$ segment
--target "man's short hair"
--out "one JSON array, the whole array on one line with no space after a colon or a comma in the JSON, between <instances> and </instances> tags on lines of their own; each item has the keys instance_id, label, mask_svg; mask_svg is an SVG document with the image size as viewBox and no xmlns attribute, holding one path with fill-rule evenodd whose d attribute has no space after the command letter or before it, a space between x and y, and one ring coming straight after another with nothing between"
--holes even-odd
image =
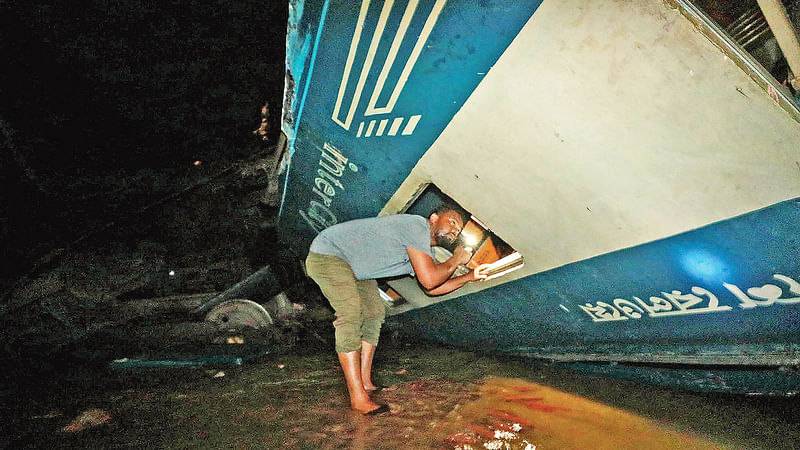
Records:
<instances>
[{"instance_id":1,"label":"man's short hair","mask_svg":"<svg viewBox=\"0 0 800 450\"><path fill-rule=\"evenodd\" d=\"M470 217L470 215L462 208L454 203L445 201L435 208L436 209L430 213L432 214L436 214L440 216L444 213L448 211L453 211L459 214L462 220L462 224L466 224Z\"/></svg>"}]
</instances>

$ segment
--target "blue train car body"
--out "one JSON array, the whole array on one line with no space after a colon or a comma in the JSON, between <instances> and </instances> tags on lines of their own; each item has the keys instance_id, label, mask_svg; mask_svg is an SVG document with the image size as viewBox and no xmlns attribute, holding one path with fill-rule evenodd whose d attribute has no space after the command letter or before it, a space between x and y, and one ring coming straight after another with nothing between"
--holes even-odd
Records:
<instances>
[{"instance_id":1,"label":"blue train car body","mask_svg":"<svg viewBox=\"0 0 800 450\"><path fill-rule=\"evenodd\" d=\"M408 334L488 352L532 356L584 370L692 389L792 395L800 388L800 196L800 135L797 110L733 50L724 47L683 2L593 2L414 0L291 0L287 42L287 82L281 126L287 141L279 229L302 257L318 231L345 220L406 211L423 188L432 183L468 209L525 257L525 271L442 298L425 299L411 279L392 284L410 303L390 311L390 321ZM705 107L722 117L698 126L694 117L706 117ZM689 55L666 64L664 55ZM607 18L623 15L624 25Z\"/></svg>"}]
</instances>

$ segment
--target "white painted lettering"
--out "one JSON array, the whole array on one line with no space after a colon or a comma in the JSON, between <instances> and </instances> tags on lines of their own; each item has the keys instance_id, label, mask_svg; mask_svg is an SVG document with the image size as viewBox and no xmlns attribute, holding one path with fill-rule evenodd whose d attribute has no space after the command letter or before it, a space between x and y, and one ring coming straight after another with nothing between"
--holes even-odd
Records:
<instances>
[{"instance_id":1,"label":"white painted lettering","mask_svg":"<svg viewBox=\"0 0 800 450\"><path fill-rule=\"evenodd\" d=\"M323 151L321 155L323 159L319 159L319 165L326 170L337 177L341 177L344 172L345 164L347 163L348 159L343 156L336 148L325 142L324 149L328 152ZM323 160L327 160L332 166L326 164Z\"/></svg>"},{"instance_id":2,"label":"white painted lettering","mask_svg":"<svg viewBox=\"0 0 800 450\"><path fill-rule=\"evenodd\" d=\"M319 224L322 228L326 228L337 223L337 217L324 205L316 201L312 200L307 211L308 216Z\"/></svg>"},{"instance_id":3,"label":"white painted lettering","mask_svg":"<svg viewBox=\"0 0 800 450\"><path fill-rule=\"evenodd\" d=\"M312 188L312 192L318 195L321 199L325 206L330 207L332 202L331 198L330 198L326 196L316 188Z\"/></svg>"},{"instance_id":4,"label":"white painted lettering","mask_svg":"<svg viewBox=\"0 0 800 450\"><path fill-rule=\"evenodd\" d=\"M329 197L335 196L335 191L331 183L324 179L318 177L314 179L315 185L318 189L322 190L323 193Z\"/></svg>"},{"instance_id":5,"label":"white painted lettering","mask_svg":"<svg viewBox=\"0 0 800 450\"><path fill-rule=\"evenodd\" d=\"M344 190L344 187L338 179L339 178L332 177L334 176L330 173L322 169L318 169L318 175L326 179L336 186L343 190Z\"/></svg>"},{"instance_id":6,"label":"white painted lettering","mask_svg":"<svg viewBox=\"0 0 800 450\"><path fill-rule=\"evenodd\" d=\"M321 225L314 221L306 215L305 211L300 210L299 213L301 216L311 227L317 233L321 232L324 228Z\"/></svg>"},{"instance_id":7,"label":"white painted lettering","mask_svg":"<svg viewBox=\"0 0 800 450\"><path fill-rule=\"evenodd\" d=\"M339 149L326 142L323 146L317 170L318 177L314 178L314 184L311 188L311 192L319 198L310 200L307 209L298 212L314 231L318 233L328 227L338 223L337 217L331 210L336 193L335 186L344 191L344 186L339 179L344 174L346 165L349 161ZM350 166L355 167L351 162Z\"/></svg>"}]
</instances>

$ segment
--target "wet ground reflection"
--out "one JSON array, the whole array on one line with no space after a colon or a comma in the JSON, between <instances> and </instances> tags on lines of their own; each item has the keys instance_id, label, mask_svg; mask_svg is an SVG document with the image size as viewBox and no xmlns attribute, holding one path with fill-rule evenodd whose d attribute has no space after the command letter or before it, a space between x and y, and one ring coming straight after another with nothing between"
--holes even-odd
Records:
<instances>
[{"instance_id":1,"label":"wet ground reflection","mask_svg":"<svg viewBox=\"0 0 800 450\"><path fill-rule=\"evenodd\" d=\"M332 351L299 355L272 355L244 367L223 369L197 368L109 371L101 373L78 372L80 384L61 384L49 390L45 399L28 398L7 411L1 448L131 448L407 449L470 449L769 448L793 448L800 439L800 429L797 425L798 402L793 399L754 400L741 397L700 395L577 373L523 361L490 357L456 349L418 346L385 350L376 362L376 381L388 387L373 395L377 401L391 406L391 413L371 418L351 413L338 361ZM97 408L109 419L76 432L64 431L75 418Z\"/></svg>"},{"instance_id":2,"label":"wet ground reflection","mask_svg":"<svg viewBox=\"0 0 800 450\"><path fill-rule=\"evenodd\" d=\"M664 428L655 423L630 413L552 388L518 379L490 377L481 383L478 390L480 396L448 416L441 428L452 433L443 441L451 448L524 449L631 448L680 448L684 449L719 448L712 443L675 431Z\"/></svg>"},{"instance_id":3,"label":"wet ground reflection","mask_svg":"<svg viewBox=\"0 0 800 450\"><path fill-rule=\"evenodd\" d=\"M339 448L362 449L390 448L493 449L580 449L663 448L698 449L722 448L712 442L667 428L637 415L549 387L520 379L488 377L466 385L448 380L413 381L392 386L375 395L378 401L388 403L392 410L390 415L366 417L348 412L343 397L330 399L314 406L307 413L288 405L283 413L295 417L292 428L283 438L282 447L293 448L309 445L316 448ZM266 422L275 416L264 410Z\"/></svg>"}]
</instances>

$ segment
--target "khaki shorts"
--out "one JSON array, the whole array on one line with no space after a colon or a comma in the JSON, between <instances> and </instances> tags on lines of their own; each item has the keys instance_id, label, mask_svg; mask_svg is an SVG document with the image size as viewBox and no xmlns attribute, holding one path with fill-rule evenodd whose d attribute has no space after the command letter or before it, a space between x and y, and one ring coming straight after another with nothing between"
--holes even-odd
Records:
<instances>
[{"instance_id":1,"label":"khaki shorts","mask_svg":"<svg viewBox=\"0 0 800 450\"><path fill-rule=\"evenodd\" d=\"M305 263L307 274L316 282L336 313L336 319L333 323L335 330L336 352L360 351L362 340L374 345L378 344L380 329L385 318L385 306L378 291L377 282L373 280L357 280L349 264L339 257L314 253L309 253Z\"/></svg>"}]
</instances>

